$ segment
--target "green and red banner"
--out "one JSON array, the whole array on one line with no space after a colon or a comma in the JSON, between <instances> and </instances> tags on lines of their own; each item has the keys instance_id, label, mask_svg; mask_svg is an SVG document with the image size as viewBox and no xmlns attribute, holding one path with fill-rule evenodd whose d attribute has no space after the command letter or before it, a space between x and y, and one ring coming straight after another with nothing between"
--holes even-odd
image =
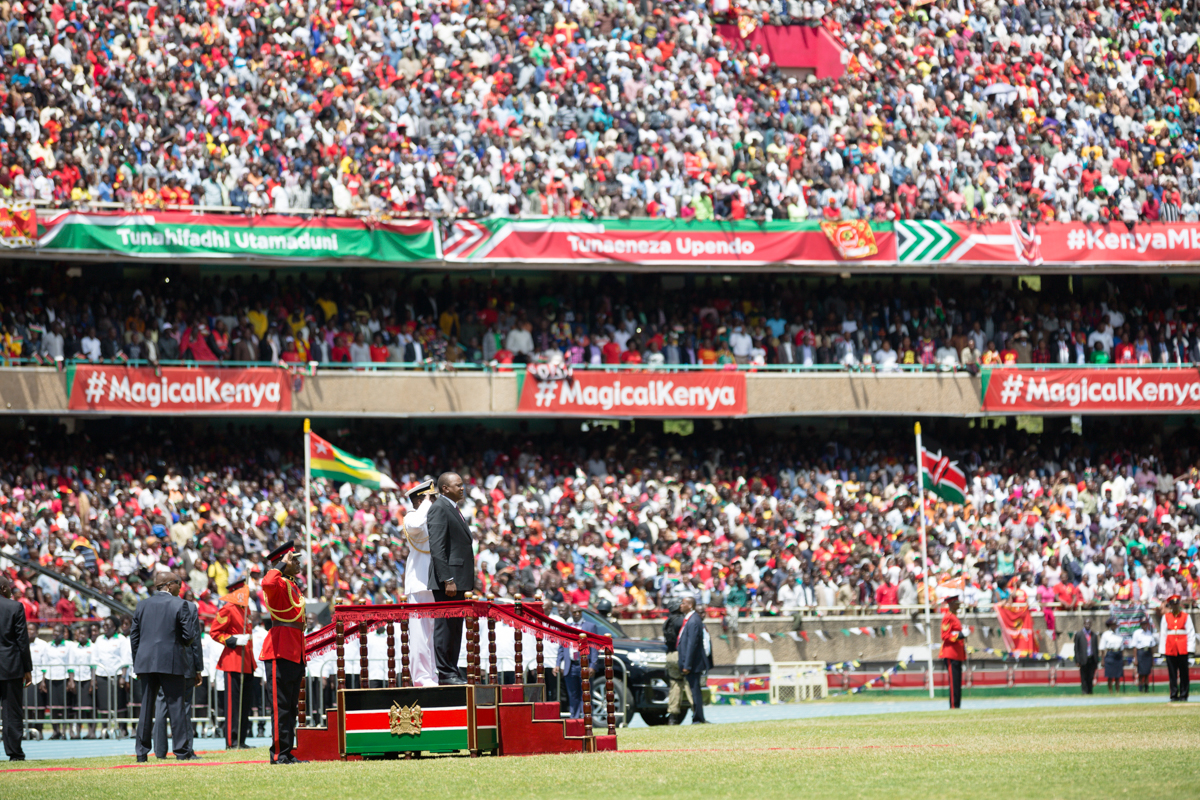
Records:
<instances>
[{"instance_id":1,"label":"green and red banner","mask_svg":"<svg viewBox=\"0 0 1200 800\"><path fill-rule=\"evenodd\" d=\"M472 695L481 689L464 686L347 690L341 693L342 729L346 754L382 754L407 751L423 751L444 752L473 749L490 750L496 746L498 734L495 705L474 705Z\"/></svg>"},{"instance_id":2,"label":"green and red banner","mask_svg":"<svg viewBox=\"0 0 1200 800\"><path fill-rule=\"evenodd\" d=\"M1200 265L1200 223L1139 223L1132 229L1124 223L1046 223L1025 227L1016 222L928 221L869 222L861 220L818 221L690 220L658 218L609 219L533 218L462 219L441 223L427 219L382 221L344 217L248 216L179 211L155 212L58 212L40 219L35 233L31 208L26 201L0 201L0 246L28 249L49 257L216 260L237 260L277 264L319 262L347 265L405 264L440 261L462 265L549 266L752 269L765 267L962 268L981 266L1050 272L1090 264L1194 267Z\"/></svg>"},{"instance_id":3,"label":"green and red banner","mask_svg":"<svg viewBox=\"0 0 1200 800\"><path fill-rule=\"evenodd\" d=\"M379 222L337 217L308 218L276 215L255 217L181 212L115 213L68 213L43 221L36 247L39 251L62 255L101 255L153 259L173 258L283 262L321 261L384 263L430 261L438 259L437 231L433 220Z\"/></svg>"},{"instance_id":4,"label":"green and red banner","mask_svg":"<svg viewBox=\"0 0 1200 800\"><path fill-rule=\"evenodd\" d=\"M442 243L446 261L471 263L586 264L620 263L633 265L746 267L779 264L805 265L830 263L889 264L896 262L895 238L890 224L863 226L858 235L871 242L848 250L843 243L844 232L828 235L819 222L689 221L662 218L585 220L561 219L489 219L459 220L452 224Z\"/></svg>"}]
</instances>

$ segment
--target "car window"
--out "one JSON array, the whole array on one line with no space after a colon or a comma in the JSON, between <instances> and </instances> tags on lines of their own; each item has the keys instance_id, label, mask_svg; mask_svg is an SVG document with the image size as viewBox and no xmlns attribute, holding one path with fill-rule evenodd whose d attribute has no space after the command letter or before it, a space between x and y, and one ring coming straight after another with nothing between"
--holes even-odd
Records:
<instances>
[{"instance_id":1,"label":"car window","mask_svg":"<svg viewBox=\"0 0 1200 800\"><path fill-rule=\"evenodd\" d=\"M589 610L584 612L588 620L604 631L607 635L622 638L630 638L615 621L600 616Z\"/></svg>"}]
</instances>

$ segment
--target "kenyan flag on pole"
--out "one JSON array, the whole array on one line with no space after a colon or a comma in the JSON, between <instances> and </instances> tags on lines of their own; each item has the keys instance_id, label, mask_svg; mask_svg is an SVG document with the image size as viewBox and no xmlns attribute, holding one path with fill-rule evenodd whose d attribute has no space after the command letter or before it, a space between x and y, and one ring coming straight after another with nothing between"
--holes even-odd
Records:
<instances>
[{"instance_id":1,"label":"kenyan flag on pole","mask_svg":"<svg viewBox=\"0 0 1200 800\"><path fill-rule=\"evenodd\" d=\"M921 475L924 488L950 503L963 504L966 499L966 475L956 462L950 461L948 457L943 457L940 450L935 454L922 447L921 452Z\"/></svg>"}]
</instances>

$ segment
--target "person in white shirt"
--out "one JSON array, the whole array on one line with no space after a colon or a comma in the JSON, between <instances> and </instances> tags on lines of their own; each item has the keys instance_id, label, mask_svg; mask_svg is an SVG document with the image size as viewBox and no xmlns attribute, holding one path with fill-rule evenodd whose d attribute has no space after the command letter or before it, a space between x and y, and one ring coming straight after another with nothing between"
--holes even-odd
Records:
<instances>
[{"instance_id":1,"label":"person in white shirt","mask_svg":"<svg viewBox=\"0 0 1200 800\"><path fill-rule=\"evenodd\" d=\"M369 688L383 688L387 686L388 671L387 650L387 633L386 626L381 626L367 635L367 652L368 684ZM400 670L399 656L397 652L396 657L396 667L398 674ZM394 643L398 641L398 637L394 632ZM410 627L413 621L409 620ZM399 673L397 679L399 685Z\"/></svg>"},{"instance_id":2,"label":"person in white shirt","mask_svg":"<svg viewBox=\"0 0 1200 800\"><path fill-rule=\"evenodd\" d=\"M750 360L751 351L753 347L753 339L744 329L741 325L736 325L730 334L729 339L729 345L736 362L740 364L747 364Z\"/></svg>"},{"instance_id":3,"label":"person in white shirt","mask_svg":"<svg viewBox=\"0 0 1200 800\"><path fill-rule=\"evenodd\" d=\"M1100 655L1104 668L1109 694L1115 693L1124 673L1123 638L1117 631L1117 625L1115 620L1110 619L1107 623L1107 629L1100 639L1099 645Z\"/></svg>"},{"instance_id":4,"label":"person in white shirt","mask_svg":"<svg viewBox=\"0 0 1200 800\"><path fill-rule=\"evenodd\" d=\"M97 363L101 357L101 345L94 328L89 328L86 335L82 339L80 343L80 348L83 355L93 363Z\"/></svg>"},{"instance_id":5,"label":"person in white shirt","mask_svg":"<svg viewBox=\"0 0 1200 800\"><path fill-rule=\"evenodd\" d=\"M526 322L517 324L508 334L505 341L505 346L515 357L523 355L527 357L533 355L534 347L531 323Z\"/></svg>"},{"instance_id":6,"label":"person in white shirt","mask_svg":"<svg viewBox=\"0 0 1200 800\"><path fill-rule=\"evenodd\" d=\"M55 624L53 637L42 650L40 662L44 680L41 693L42 707L50 710L52 719L60 720L65 718L69 694L73 695L75 690L74 669L72 655L75 645L71 642L65 624ZM64 735L60 724L52 723L52 739L63 739ZM34 671L38 672L38 658L34 657Z\"/></svg>"},{"instance_id":7,"label":"person in white shirt","mask_svg":"<svg viewBox=\"0 0 1200 800\"><path fill-rule=\"evenodd\" d=\"M1134 632L1131 638L1131 646L1135 649L1138 680L1138 692L1143 693L1150 693L1149 681L1153 666L1153 661L1159 638L1149 617L1145 617L1140 628Z\"/></svg>"},{"instance_id":8,"label":"person in white shirt","mask_svg":"<svg viewBox=\"0 0 1200 800\"><path fill-rule=\"evenodd\" d=\"M127 674L132 661L129 639L118 631L115 618L110 616L104 620L102 632L93 644L93 661L96 665L95 688L96 709L99 716L114 712L119 716L129 716L123 712L128 704L128 689ZM105 733L116 739L116 731L111 729ZM126 735L128 726L122 723L121 732Z\"/></svg>"},{"instance_id":9,"label":"person in white shirt","mask_svg":"<svg viewBox=\"0 0 1200 800\"><path fill-rule=\"evenodd\" d=\"M875 364L880 370L891 371L897 369L898 354L892 347L890 341L885 338L879 350L874 353L873 358Z\"/></svg>"},{"instance_id":10,"label":"person in white shirt","mask_svg":"<svg viewBox=\"0 0 1200 800\"><path fill-rule=\"evenodd\" d=\"M86 626L80 626L75 633L74 646L70 653L70 662L74 668L74 674L76 689L70 714L80 719L94 718L96 704L94 695L95 683L93 679L94 667L96 666L95 647L88 635ZM88 723L88 739L96 738L96 723ZM74 734L78 735L80 727L72 726Z\"/></svg>"}]
</instances>

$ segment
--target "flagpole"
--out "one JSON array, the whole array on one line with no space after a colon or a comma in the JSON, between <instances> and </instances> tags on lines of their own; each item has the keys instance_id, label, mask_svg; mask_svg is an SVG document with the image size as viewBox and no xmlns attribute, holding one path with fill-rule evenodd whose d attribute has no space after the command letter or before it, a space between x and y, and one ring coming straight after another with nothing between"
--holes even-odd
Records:
<instances>
[{"instance_id":1,"label":"flagpole","mask_svg":"<svg viewBox=\"0 0 1200 800\"><path fill-rule=\"evenodd\" d=\"M929 598L929 580L930 576L927 547L924 501L923 480L923 452L921 426L919 420L915 425L918 501L918 517L920 529L920 539L924 588L924 603L925 629L928 654L929 690L930 699L934 699L934 671L932 650L931 617Z\"/></svg>"},{"instance_id":2,"label":"flagpole","mask_svg":"<svg viewBox=\"0 0 1200 800\"><path fill-rule=\"evenodd\" d=\"M304 490L305 506L304 510L305 522L305 533L307 561L307 580L306 589L308 601L313 601L313 556L312 549L311 516L310 476L311 468L311 428L309 419L305 417L304 424Z\"/></svg>"}]
</instances>

